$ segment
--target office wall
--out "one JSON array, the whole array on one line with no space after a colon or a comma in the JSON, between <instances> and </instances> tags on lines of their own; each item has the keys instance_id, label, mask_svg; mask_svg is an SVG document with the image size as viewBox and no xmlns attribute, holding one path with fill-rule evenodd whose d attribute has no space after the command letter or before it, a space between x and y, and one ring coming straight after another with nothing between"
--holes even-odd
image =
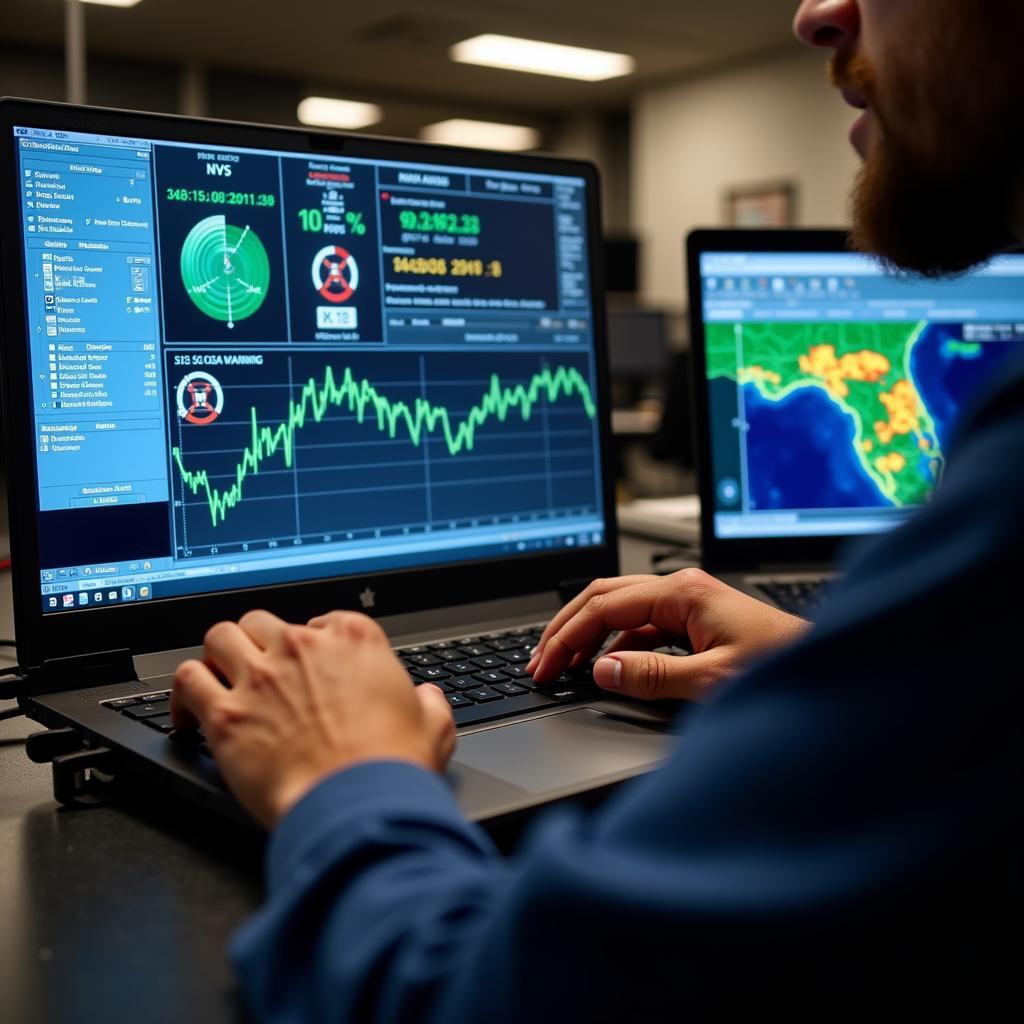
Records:
<instances>
[{"instance_id":1,"label":"office wall","mask_svg":"<svg viewBox=\"0 0 1024 1024\"><path fill-rule=\"evenodd\" d=\"M846 223L847 192L858 163L846 136L855 115L826 83L823 55L794 51L703 77L658 87L637 97L632 110L632 226L643 242L642 288L645 301L677 310L684 305L682 239L694 227L724 224L724 192L729 188L788 178L798 185L797 223L807 226L831 226Z\"/></svg>"}]
</instances>

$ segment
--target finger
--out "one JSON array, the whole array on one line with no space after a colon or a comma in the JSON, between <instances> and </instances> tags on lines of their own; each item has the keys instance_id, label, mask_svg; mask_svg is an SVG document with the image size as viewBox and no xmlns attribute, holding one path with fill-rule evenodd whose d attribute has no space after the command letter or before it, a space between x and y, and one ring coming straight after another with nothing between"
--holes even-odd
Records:
<instances>
[{"instance_id":1,"label":"finger","mask_svg":"<svg viewBox=\"0 0 1024 1024\"><path fill-rule=\"evenodd\" d=\"M450 706L441 690L432 684L426 683L416 687L416 694L420 701L432 749L435 756L435 765L439 771L443 770L454 750L456 740L455 725Z\"/></svg>"},{"instance_id":2,"label":"finger","mask_svg":"<svg viewBox=\"0 0 1024 1024\"><path fill-rule=\"evenodd\" d=\"M267 611L257 609L246 613L239 621L238 625L247 636L260 648L264 650L274 649L278 650L283 647L285 631L289 624L277 616Z\"/></svg>"},{"instance_id":3,"label":"finger","mask_svg":"<svg viewBox=\"0 0 1024 1024\"><path fill-rule=\"evenodd\" d=\"M633 585L594 595L550 638L532 673L535 678L542 682L553 679L579 654L581 661L594 656L606 636L614 630L635 630L650 625L681 635L686 633L686 623L695 600L700 594L699 589L689 585L689 578L677 573L674 577L653 577Z\"/></svg>"},{"instance_id":4,"label":"finger","mask_svg":"<svg viewBox=\"0 0 1024 1024\"><path fill-rule=\"evenodd\" d=\"M173 679L170 703L172 722L175 728L190 730L200 727L209 734L206 725L209 719L210 709L225 696L226 690L208 666L192 658L178 666Z\"/></svg>"},{"instance_id":5,"label":"finger","mask_svg":"<svg viewBox=\"0 0 1024 1024\"><path fill-rule=\"evenodd\" d=\"M221 622L212 627L207 633L204 639L204 662L223 676L229 684L234 685L244 681L248 676L249 668L262 652L253 640L237 623Z\"/></svg>"},{"instance_id":6,"label":"finger","mask_svg":"<svg viewBox=\"0 0 1024 1024\"><path fill-rule=\"evenodd\" d=\"M602 689L644 700L672 699L700 700L728 673L720 649L712 652L686 656L675 656L635 651L625 651L600 658L594 665L594 680Z\"/></svg>"},{"instance_id":7,"label":"finger","mask_svg":"<svg viewBox=\"0 0 1024 1024\"><path fill-rule=\"evenodd\" d=\"M351 611L336 610L311 619L307 624L310 628L327 630L358 641L382 640L386 642L387 638L381 626L375 620L364 614Z\"/></svg>"},{"instance_id":8,"label":"finger","mask_svg":"<svg viewBox=\"0 0 1024 1024\"><path fill-rule=\"evenodd\" d=\"M595 580L578 595L565 605L549 622L536 646L534 655L528 666L528 671L539 660L545 646L552 636L595 595L634 585L640 582L652 580L659 578L649 575L635 575L631 576Z\"/></svg>"}]
</instances>

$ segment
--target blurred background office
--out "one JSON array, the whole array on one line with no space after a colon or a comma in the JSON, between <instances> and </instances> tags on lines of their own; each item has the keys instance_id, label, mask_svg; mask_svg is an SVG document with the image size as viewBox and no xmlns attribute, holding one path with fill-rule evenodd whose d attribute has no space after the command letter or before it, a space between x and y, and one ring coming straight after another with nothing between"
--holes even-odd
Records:
<instances>
[{"instance_id":1,"label":"blurred background office","mask_svg":"<svg viewBox=\"0 0 1024 1024\"><path fill-rule=\"evenodd\" d=\"M376 0L371 4L328 4L320 0L254 3L244 0L3 0L0 10L0 94L288 125L306 124L500 149L542 151L592 160L602 171L609 328L620 499L687 492L693 488L682 240L695 225L839 225L846 221L845 197L855 164L838 95L822 86L823 59L797 45L788 31L796 0L638 0L625 6L618 0L516 0Z\"/></svg>"}]
</instances>

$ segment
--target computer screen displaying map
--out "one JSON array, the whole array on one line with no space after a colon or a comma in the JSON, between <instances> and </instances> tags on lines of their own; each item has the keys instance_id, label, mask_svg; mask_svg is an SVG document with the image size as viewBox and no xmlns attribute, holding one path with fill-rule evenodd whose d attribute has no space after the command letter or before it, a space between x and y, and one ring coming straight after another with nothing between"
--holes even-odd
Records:
<instances>
[{"instance_id":1,"label":"computer screen displaying map","mask_svg":"<svg viewBox=\"0 0 1024 1024\"><path fill-rule=\"evenodd\" d=\"M849 253L728 253L703 253L701 265L707 379L716 505L715 530L719 537L776 537L810 535L857 535L891 528L928 500L942 476L960 415L1008 360L1024 357L1024 255L1007 255L963 278L938 282L892 274L868 257Z\"/></svg>"}]
</instances>

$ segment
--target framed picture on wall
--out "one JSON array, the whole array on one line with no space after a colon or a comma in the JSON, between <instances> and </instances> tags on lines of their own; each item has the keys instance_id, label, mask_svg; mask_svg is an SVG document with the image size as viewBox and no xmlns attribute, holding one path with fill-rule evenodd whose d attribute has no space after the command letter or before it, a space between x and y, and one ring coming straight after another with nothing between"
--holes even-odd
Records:
<instances>
[{"instance_id":1,"label":"framed picture on wall","mask_svg":"<svg viewBox=\"0 0 1024 1024\"><path fill-rule=\"evenodd\" d=\"M797 185L791 181L777 181L759 184L731 187L725 193L725 221L728 226L746 228L781 228L794 226L796 217Z\"/></svg>"}]
</instances>

